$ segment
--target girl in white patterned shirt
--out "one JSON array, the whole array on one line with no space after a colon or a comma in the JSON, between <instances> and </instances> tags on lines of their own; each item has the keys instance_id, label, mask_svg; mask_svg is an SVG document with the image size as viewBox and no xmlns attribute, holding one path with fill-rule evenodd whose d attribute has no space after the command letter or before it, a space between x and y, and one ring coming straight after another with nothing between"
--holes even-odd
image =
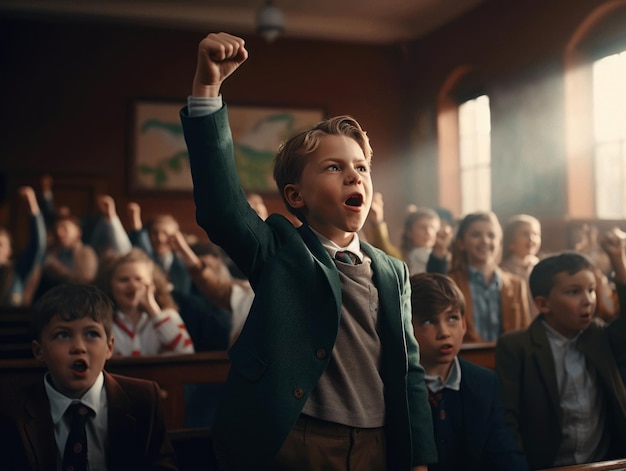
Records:
<instances>
[{"instance_id":1,"label":"girl in white patterned shirt","mask_svg":"<svg viewBox=\"0 0 626 471\"><path fill-rule=\"evenodd\" d=\"M102 262L98 279L100 287L111 297L117 308L113 321L114 356L141 356L145 355L194 353L194 346L170 293L171 288L164 275L145 252L135 247L128 254L114 257Z\"/></svg>"}]
</instances>

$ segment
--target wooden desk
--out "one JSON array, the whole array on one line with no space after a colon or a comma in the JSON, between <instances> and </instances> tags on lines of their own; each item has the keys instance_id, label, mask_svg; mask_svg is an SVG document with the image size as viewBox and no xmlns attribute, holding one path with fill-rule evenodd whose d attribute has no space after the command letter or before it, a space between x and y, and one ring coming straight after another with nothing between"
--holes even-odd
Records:
<instances>
[{"instance_id":1,"label":"wooden desk","mask_svg":"<svg viewBox=\"0 0 626 471\"><path fill-rule=\"evenodd\" d=\"M620 459L618 460L605 461L585 464L575 465L560 467L546 469L541 471L610 471L622 471L626 470L626 459Z\"/></svg>"}]
</instances>

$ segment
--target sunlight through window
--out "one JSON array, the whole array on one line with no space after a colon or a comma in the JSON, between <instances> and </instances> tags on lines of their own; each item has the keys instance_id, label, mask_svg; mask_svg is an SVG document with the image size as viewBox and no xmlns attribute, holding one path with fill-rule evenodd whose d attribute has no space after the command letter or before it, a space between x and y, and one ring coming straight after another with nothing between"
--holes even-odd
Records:
<instances>
[{"instance_id":1,"label":"sunlight through window","mask_svg":"<svg viewBox=\"0 0 626 471\"><path fill-rule=\"evenodd\" d=\"M491 209L491 173L490 134L491 130L489 100L485 94L474 99L466 101L459 106L459 150L461 185L461 204L462 214L478 211L487 211Z\"/></svg>"},{"instance_id":2,"label":"sunlight through window","mask_svg":"<svg viewBox=\"0 0 626 471\"><path fill-rule=\"evenodd\" d=\"M595 181L596 213L599 218L622 218L626 216L626 51L619 54L608 56L594 62L593 67L593 106L595 150L594 156L595 166Z\"/></svg>"}]
</instances>

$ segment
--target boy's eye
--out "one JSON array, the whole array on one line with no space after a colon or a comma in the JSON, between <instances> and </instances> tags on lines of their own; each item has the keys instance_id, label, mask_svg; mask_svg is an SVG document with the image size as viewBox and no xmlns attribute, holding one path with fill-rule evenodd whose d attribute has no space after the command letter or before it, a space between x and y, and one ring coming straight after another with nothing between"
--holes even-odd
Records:
<instances>
[{"instance_id":1,"label":"boy's eye","mask_svg":"<svg viewBox=\"0 0 626 471\"><path fill-rule=\"evenodd\" d=\"M60 332L56 332L53 336L53 338L58 339L65 339L69 337L68 333L64 331L58 331Z\"/></svg>"},{"instance_id":2,"label":"boy's eye","mask_svg":"<svg viewBox=\"0 0 626 471\"><path fill-rule=\"evenodd\" d=\"M367 173L369 172L369 167L364 165L360 165L362 166L358 166L358 170L362 172Z\"/></svg>"},{"instance_id":3,"label":"boy's eye","mask_svg":"<svg viewBox=\"0 0 626 471\"><path fill-rule=\"evenodd\" d=\"M449 323L455 323L459 321L460 321L460 317L455 315L449 317L448 320Z\"/></svg>"},{"instance_id":4,"label":"boy's eye","mask_svg":"<svg viewBox=\"0 0 626 471\"><path fill-rule=\"evenodd\" d=\"M432 325L432 321L430 320L423 320L421 323L421 325Z\"/></svg>"},{"instance_id":5,"label":"boy's eye","mask_svg":"<svg viewBox=\"0 0 626 471\"><path fill-rule=\"evenodd\" d=\"M334 171L338 171L339 169L339 167L337 165L333 164L327 167L328 170Z\"/></svg>"},{"instance_id":6,"label":"boy's eye","mask_svg":"<svg viewBox=\"0 0 626 471\"><path fill-rule=\"evenodd\" d=\"M87 332L86 335L89 338L98 338L101 336L99 332L95 330L91 330Z\"/></svg>"}]
</instances>

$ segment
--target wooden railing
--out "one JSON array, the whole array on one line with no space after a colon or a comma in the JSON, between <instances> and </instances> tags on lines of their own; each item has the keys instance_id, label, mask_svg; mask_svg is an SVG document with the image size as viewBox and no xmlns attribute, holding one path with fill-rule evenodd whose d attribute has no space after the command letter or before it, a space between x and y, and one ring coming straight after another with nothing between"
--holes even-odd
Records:
<instances>
[{"instance_id":1,"label":"wooden railing","mask_svg":"<svg viewBox=\"0 0 626 471\"><path fill-rule=\"evenodd\" d=\"M30 309L19 307L2 307L0 310L0 358L32 358L30 323Z\"/></svg>"},{"instance_id":2,"label":"wooden railing","mask_svg":"<svg viewBox=\"0 0 626 471\"><path fill-rule=\"evenodd\" d=\"M484 342L482 343L467 343L462 345L459 355L460 357L472 362L490 369L495 369L495 342Z\"/></svg>"},{"instance_id":3,"label":"wooden railing","mask_svg":"<svg viewBox=\"0 0 626 471\"><path fill-rule=\"evenodd\" d=\"M185 427L185 385L192 384L224 383L227 377L230 365L226 352L205 352L193 354L165 356L135 357L112 359L107 362L105 368L107 372L156 381L163 390L163 404L166 422L169 429L180 429ZM10 390L42 380L46 369L44 364L32 358L30 359L0 359L0 391Z\"/></svg>"}]
</instances>

